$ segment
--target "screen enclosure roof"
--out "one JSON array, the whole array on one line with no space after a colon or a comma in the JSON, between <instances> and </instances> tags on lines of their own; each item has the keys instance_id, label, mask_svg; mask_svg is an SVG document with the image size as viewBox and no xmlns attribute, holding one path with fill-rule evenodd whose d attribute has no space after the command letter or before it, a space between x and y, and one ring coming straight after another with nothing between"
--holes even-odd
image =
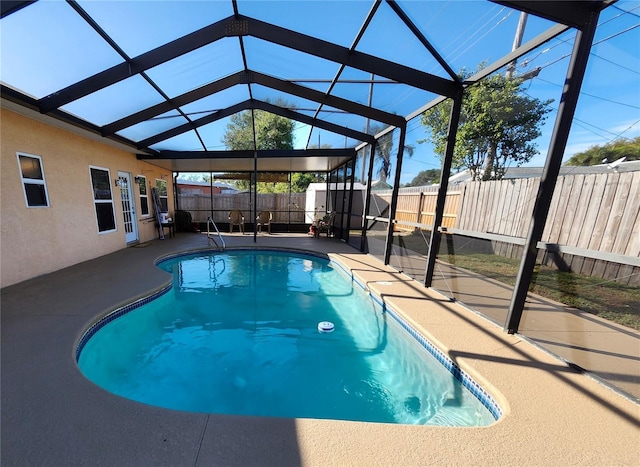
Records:
<instances>
[{"instance_id":1,"label":"screen enclosure roof","mask_svg":"<svg viewBox=\"0 0 640 467\"><path fill-rule=\"evenodd\" d=\"M581 28L595 12L612 3L596 1L293 1L98 1L79 0L73 1L3 1L1 5L2 51L1 86L3 101L30 113L55 120L113 144L124 145L144 160L176 172L231 171L253 171L256 158L258 171L329 171L353 157L359 147L374 141L374 135L405 126L410 119L468 85L496 71L572 28ZM294 122L294 150L227 151L223 138L233 115L248 111L256 121L265 113L282 116ZM513 38L521 10L530 14L522 44L513 50ZM477 70L479 62L487 65L464 83L457 75L462 70Z\"/></svg>"}]
</instances>

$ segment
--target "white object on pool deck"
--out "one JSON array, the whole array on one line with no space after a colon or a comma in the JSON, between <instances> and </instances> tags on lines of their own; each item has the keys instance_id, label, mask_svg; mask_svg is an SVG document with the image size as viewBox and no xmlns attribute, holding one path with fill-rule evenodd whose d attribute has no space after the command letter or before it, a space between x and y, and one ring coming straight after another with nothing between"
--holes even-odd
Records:
<instances>
[{"instance_id":1,"label":"white object on pool deck","mask_svg":"<svg viewBox=\"0 0 640 467\"><path fill-rule=\"evenodd\" d=\"M323 322L318 323L318 331L322 333L329 333L334 331L334 324L331 322L325 321L321 321Z\"/></svg>"}]
</instances>

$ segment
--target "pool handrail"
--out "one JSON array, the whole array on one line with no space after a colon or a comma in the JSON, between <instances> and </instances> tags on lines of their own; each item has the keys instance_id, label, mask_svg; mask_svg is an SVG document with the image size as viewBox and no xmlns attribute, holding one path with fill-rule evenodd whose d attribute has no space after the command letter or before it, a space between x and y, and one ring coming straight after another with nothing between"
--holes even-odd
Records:
<instances>
[{"instance_id":1,"label":"pool handrail","mask_svg":"<svg viewBox=\"0 0 640 467\"><path fill-rule=\"evenodd\" d=\"M218 249L222 251L226 248L226 244L215 222L211 216L209 216L207 222L207 239L210 246L211 240L215 244ZM215 232L219 238L221 242L221 247L217 242L210 228L211 224L215 230Z\"/></svg>"}]
</instances>

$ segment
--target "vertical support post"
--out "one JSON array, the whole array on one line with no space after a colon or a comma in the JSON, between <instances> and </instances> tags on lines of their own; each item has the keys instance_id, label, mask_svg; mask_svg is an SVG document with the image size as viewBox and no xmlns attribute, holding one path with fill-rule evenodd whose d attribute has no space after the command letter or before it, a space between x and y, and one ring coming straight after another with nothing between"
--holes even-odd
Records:
<instances>
[{"instance_id":1,"label":"vertical support post","mask_svg":"<svg viewBox=\"0 0 640 467\"><path fill-rule=\"evenodd\" d=\"M597 24L599 13L594 12L590 22L576 33L574 46L551 139L548 154L543 171L524 248L524 252L518 273L504 329L510 334L516 333L519 327L535 265L537 250L536 246L543 233L556 183L569 135Z\"/></svg>"},{"instance_id":2,"label":"vertical support post","mask_svg":"<svg viewBox=\"0 0 640 467\"><path fill-rule=\"evenodd\" d=\"M257 223L256 219L257 215L257 185L258 181L257 162L257 150L254 150L254 169L252 179L253 177L253 190L251 194L249 194L253 196L253 207L249 209L252 221L253 227L253 240L255 244L257 241Z\"/></svg>"},{"instance_id":3,"label":"vertical support post","mask_svg":"<svg viewBox=\"0 0 640 467\"><path fill-rule=\"evenodd\" d=\"M374 81L374 74L371 72L370 79L368 97L368 106L372 108L372 100ZM371 119L367 118L365 126L365 133L369 135L370 127L370 120ZM364 172L365 166L363 162L361 180L365 180L365 174ZM373 145L369 144L369 150L371 151L370 155L373 154ZM369 175L369 182L371 179L371 175ZM354 169L355 171L355 164Z\"/></svg>"},{"instance_id":4,"label":"vertical support post","mask_svg":"<svg viewBox=\"0 0 640 467\"><path fill-rule=\"evenodd\" d=\"M441 236L439 229L442 222L448 187L448 182L450 175L459 121L462 108L463 91L461 88L458 95L454 97L450 115L447 143L441 173L441 177L436 204L433 226L431 234L424 279L424 285L429 288L432 283L433 275L435 268L435 263Z\"/></svg>"},{"instance_id":5,"label":"vertical support post","mask_svg":"<svg viewBox=\"0 0 640 467\"><path fill-rule=\"evenodd\" d=\"M254 154L253 189L253 193L250 192L250 205L251 203L251 197L253 194L253 209L252 211L251 206L249 210L250 214L253 210L252 218L254 227L253 229L254 233L253 238L254 243L258 242L257 241L257 224L256 220L257 214L257 185L258 181L257 172L258 159L257 146L256 134L255 121L255 113L253 109L251 110L252 124L253 143L254 149Z\"/></svg>"},{"instance_id":6,"label":"vertical support post","mask_svg":"<svg viewBox=\"0 0 640 467\"><path fill-rule=\"evenodd\" d=\"M373 168L374 162L375 148L376 144L369 144L369 163L365 196L365 202L363 216L360 251L363 252L365 251L366 238L366 234L368 226L368 221L367 217L369 214L370 208L371 186L373 175Z\"/></svg>"},{"instance_id":7,"label":"vertical support post","mask_svg":"<svg viewBox=\"0 0 640 467\"><path fill-rule=\"evenodd\" d=\"M288 191L289 189L288 198L288 217L287 232L291 232L291 215L292 193L292 174L293 173L289 172L288 177Z\"/></svg>"},{"instance_id":8,"label":"vertical support post","mask_svg":"<svg viewBox=\"0 0 640 467\"><path fill-rule=\"evenodd\" d=\"M332 176L334 187L330 194L330 199L329 199L331 206L331 212L335 213L337 210L337 196L338 188L339 172L340 168L337 168L332 171ZM327 213L329 210L329 206L327 206ZM335 215L334 218L335 221Z\"/></svg>"},{"instance_id":9,"label":"vertical support post","mask_svg":"<svg viewBox=\"0 0 640 467\"><path fill-rule=\"evenodd\" d=\"M398 145L398 150L394 182L394 186L392 191L392 195L389 213L389 222L387 232L384 257L384 263L385 265L389 264L391 255L393 236L394 225L393 220L395 217L397 205L397 201L401 176L401 172L406 133L406 121L400 129L400 135Z\"/></svg>"},{"instance_id":10,"label":"vertical support post","mask_svg":"<svg viewBox=\"0 0 640 467\"><path fill-rule=\"evenodd\" d=\"M339 227L340 233L340 238L342 238L344 219L344 211L346 182L347 168L347 164L343 164L342 168L338 168L338 180L342 179L342 190L336 190L336 199L339 193L341 193L340 208L340 223ZM340 177L340 170L342 170L342 177ZM335 223L335 216L334 221ZM337 198L336 201L337 204Z\"/></svg>"},{"instance_id":11,"label":"vertical support post","mask_svg":"<svg viewBox=\"0 0 640 467\"><path fill-rule=\"evenodd\" d=\"M347 217L346 235L345 240L348 244L349 239L349 235L351 226L351 219L353 204L353 199L355 178L356 156L355 154L350 162L351 166L350 185L349 197Z\"/></svg>"},{"instance_id":12,"label":"vertical support post","mask_svg":"<svg viewBox=\"0 0 640 467\"><path fill-rule=\"evenodd\" d=\"M325 213L328 212L329 208L330 192L330 183L332 171L328 171L330 172L327 172L326 182L325 199Z\"/></svg>"},{"instance_id":13,"label":"vertical support post","mask_svg":"<svg viewBox=\"0 0 640 467\"><path fill-rule=\"evenodd\" d=\"M213 188L213 173L214 172L210 171L210 208L211 218L215 221L214 214L213 205L214 207Z\"/></svg>"}]
</instances>

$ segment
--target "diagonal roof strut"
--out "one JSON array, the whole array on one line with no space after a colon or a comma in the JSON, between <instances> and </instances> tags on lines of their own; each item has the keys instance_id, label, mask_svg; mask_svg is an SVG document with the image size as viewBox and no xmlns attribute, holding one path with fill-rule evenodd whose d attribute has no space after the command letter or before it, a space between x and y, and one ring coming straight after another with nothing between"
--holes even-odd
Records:
<instances>
[{"instance_id":1,"label":"diagonal roof strut","mask_svg":"<svg viewBox=\"0 0 640 467\"><path fill-rule=\"evenodd\" d=\"M218 111L189 123L184 124L141 141L136 144L139 149L143 149L147 147L186 132L216 121L242 111L256 109L262 110L311 125L361 141L374 142L373 136L354 130L321 120L310 117L278 106L254 99L250 99Z\"/></svg>"},{"instance_id":2,"label":"diagonal roof strut","mask_svg":"<svg viewBox=\"0 0 640 467\"><path fill-rule=\"evenodd\" d=\"M248 35L319 57L365 71L441 95L450 96L455 94L457 86L453 81L383 59L331 43L320 39L247 17L241 16L237 19L231 16L140 55L128 61L116 65L49 95L39 100L40 112L46 113L92 93L223 38Z\"/></svg>"},{"instance_id":3,"label":"diagonal roof strut","mask_svg":"<svg viewBox=\"0 0 640 467\"><path fill-rule=\"evenodd\" d=\"M238 72L173 98L169 101L162 102L111 123L104 126L102 132L103 136L111 135L123 129L140 123L174 109L236 85L253 83L258 84L293 95L324 104L341 110L395 126L400 126L405 121L403 117L355 102L335 96L328 96L319 91L254 71L249 70Z\"/></svg>"}]
</instances>

